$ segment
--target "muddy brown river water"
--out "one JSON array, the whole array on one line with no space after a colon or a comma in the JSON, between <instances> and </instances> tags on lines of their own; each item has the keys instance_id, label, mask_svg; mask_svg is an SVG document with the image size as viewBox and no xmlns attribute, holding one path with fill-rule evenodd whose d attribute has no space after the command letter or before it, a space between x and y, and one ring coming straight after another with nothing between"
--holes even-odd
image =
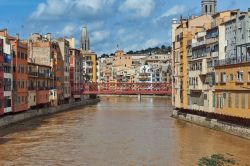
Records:
<instances>
[{"instance_id":1,"label":"muddy brown river water","mask_svg":"<svg viewBox=\"0 0 250 166\"><path fill-rule=\"evenodd\" d=\"M37 166L71 165L101 166L139 166L143 165L156 166L195 166L201 157L217 154L230 155L241 165L250 165L250 140L244 139L177 120L170 118L172 109L170 100L163 98L142 98L140 102L136 97L103 97L99 104L73 110L74 111L65 112L47 117L38 118L15 125L4 129L0 129L0 166L10 165Z\"/></svg>"}]
</instances>

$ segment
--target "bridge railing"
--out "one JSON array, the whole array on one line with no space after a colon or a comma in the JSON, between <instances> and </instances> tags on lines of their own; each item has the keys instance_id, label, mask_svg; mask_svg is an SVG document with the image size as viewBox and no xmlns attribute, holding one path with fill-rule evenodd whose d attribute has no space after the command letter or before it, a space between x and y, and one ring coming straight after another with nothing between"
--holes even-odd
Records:
<instances>
[{"instance_id":1,"label":"bridge railing","mask_svg":"<svg viewBox=\"0 0 250 166\"><path fill-rule=\"evenodd\" d=\"M154 94L171 95L171 84L169 83L98 83L85 83L87 84L83 84L83 94L116 94L120 95L139 94Z\"/></svg>"}]
</instances>

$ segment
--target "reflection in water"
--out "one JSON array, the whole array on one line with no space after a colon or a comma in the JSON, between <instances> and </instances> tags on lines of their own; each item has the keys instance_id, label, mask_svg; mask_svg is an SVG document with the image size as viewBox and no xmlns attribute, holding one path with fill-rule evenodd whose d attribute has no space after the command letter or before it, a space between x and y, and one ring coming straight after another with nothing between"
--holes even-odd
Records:
<instances>
[{"instance_id":1,"label":"reflection in water","mask_svg":"<svg viewBox=\"0 0 250 166\"><path fill-rule=\"evenodd\" d=\"M4 129L0 129L0 165L98 165L151 165L190 166L197 165L199 159L205 156L209 156L213 154L230 154L243 165L250 162L250 141L223 133L200 127L170 118L171 110L171 101L165 98L142 98L142 99L126 97L104 97L99 104L68 112L61 113L47 118L40 118Z\"/></svg>"}]
</instances>

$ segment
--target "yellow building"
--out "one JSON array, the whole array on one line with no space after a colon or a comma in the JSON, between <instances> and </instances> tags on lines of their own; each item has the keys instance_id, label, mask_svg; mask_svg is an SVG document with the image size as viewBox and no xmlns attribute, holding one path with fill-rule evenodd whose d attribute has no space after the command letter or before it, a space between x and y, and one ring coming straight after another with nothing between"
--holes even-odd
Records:
<instances>
[{"instance_id":1,"label":"yellow building","mask_svg":"<svg viewBox=\"0 0 250 166\"><path fill-rule=\"evenodd\" d=\"M88 51L84 51L82 52L83 58L83 77L85 81L93 82L96 83L97 81L97 56L94 52Z\"/></svg>"},{"instance_id":2,"label":"yellow building","mask_svg":"<svg viewBox=\"0 0 250 166\"><path fill-rule=\"evenodd\" d=\"M219 114L235 117L246 118L250 119L250 62L239 63L233 62L228 63L230 62L225 63L225 61L221 61L221 63L216 66L215 71L215 90L213 100L213 105L215 108L215 112Z\"/></svg>"},{"instance_id":3,"label":"yellow building","mask_svg":"<svg viewBox=\"0 0 250 166\"><path fill-rule=\"evenodd\" d=\"M172 30L174 37L172 48L173 48L173 58L172 56L173 61L174 77L173 95L174 95L173 99L173 103L176 108L181 109L188 109L188 50L187 50L189 42L195 34L198 28L199 29L202 27L207 28L207 24L211 22L213 18L209 15L203 15L198 17L193 17L187 20L181 18L179 23L175 21L173 23ZM173 26L177 24L178 24L180 25L176 26Z\"/></svg>"}]
</instances>

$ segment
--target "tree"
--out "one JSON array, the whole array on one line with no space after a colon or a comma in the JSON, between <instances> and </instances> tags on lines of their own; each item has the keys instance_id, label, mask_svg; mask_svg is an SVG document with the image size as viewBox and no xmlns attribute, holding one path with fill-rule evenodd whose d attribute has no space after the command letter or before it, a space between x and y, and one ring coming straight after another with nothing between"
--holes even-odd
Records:
<instances>
[{"instance_id":1,"label":"tree","mask_svg":"<svg viewBox=\"0 0 250 166\"><path fill-rule=\"evenodd\" d=\"M127 52L127 54L133 54L135 53L131 50L132 51Z\"/></svg>"},{"instance_id":2,"label":"tree","mask_svg":"<svg viewBox=\"0 0 250 166\"><path fill-rule=\"evenodd\" d=\"M163 44L161 47L162 50L165 50L166 48L165 44L164 46Z\"/></svg>"}]
</instances>

